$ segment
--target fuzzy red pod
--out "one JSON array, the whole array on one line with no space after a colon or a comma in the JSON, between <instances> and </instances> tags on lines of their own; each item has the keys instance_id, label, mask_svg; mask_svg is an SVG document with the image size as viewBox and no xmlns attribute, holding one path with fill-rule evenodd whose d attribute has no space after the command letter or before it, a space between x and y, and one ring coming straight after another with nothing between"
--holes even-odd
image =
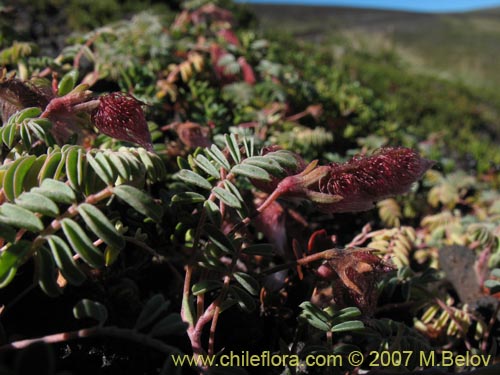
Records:
<instances>
[{"instance_id":1,"label":"fuzzy red pod","mask_svg":"<svg viewBox=\"0 0 500 375\"><path fill-rule=\"evenodd\" d=\"M369 210L374 207L374 203L391 196L406 193L414 182L418 181L423 175L434 163L429 160L420 157L415 150L407 148L385 148L368 157L356 157L344 164L333 163L329 165L329 170L327 175L320 179L316 187L318 192L333 195L338 195L342 197L341 201L328 205L318 205L319 209L325 212L353 212Z\"/></svg>"},{"instance_id":2,"label":"fuzzy red pod","mask_svg":"<svg viewBox=\"0 0 500 375\"><path fill-rule=\"evenodd\" d=\"M404 193L408 191L413 183L420 179L423 175L434 163L421 157L415 150L407 148L384 148L369 156L359 156L344 164L333 163L322 166L317 166L317 161L313 162L300 173L283 179L276 187L262 208L277 198L289 198L307 200L312 201L319 210L326 213L345 212L356 212L368 210L374 207L374 203L388 197Z\"/></svg>"},{"instance_id":3,"label":"fuzzy red pod","mask_svg":"<svg viewBox=\"0 0 500 375\"><path fill-rule=\"evenodd\" d=\"M225 42L231 45L238 47L240 44L238 37L236 35L233 30L229 29L222 29L217 32L217 33Z\"/></svg>"},{"instance_id":4,"label":"fuzzy red pod","mask_svg":"<svg viewBox=\"0 0 500 375\"><path fill-rule=\"evenodd\" d=\"M242 72L243 78L244 81L250 85L254 85L256 81L255 74L253 69L249 63L247 62L245 58L241 56L237 60Z\"/></svg>"},{"instance_id":5,"label":"fuzzy red pod","mask_svg":"<svg viewBox=\"0 0 500 375\"><path fill-rule=\"evenodd\" d=\"M136 143L150 151L153 149L146 119L142 107L143 103L127 93L119 92L115 92L100 97L98 107L92 114L92 121L99 131L111 137L124 141Z\"/></svg>"}]
</instances>

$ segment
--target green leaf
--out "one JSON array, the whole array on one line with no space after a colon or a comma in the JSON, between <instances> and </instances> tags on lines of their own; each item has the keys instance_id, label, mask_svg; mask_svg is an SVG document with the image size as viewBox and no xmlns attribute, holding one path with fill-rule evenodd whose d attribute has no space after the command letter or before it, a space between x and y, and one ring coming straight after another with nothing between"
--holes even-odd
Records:
<instances>
[{"instance_id":1,"label":"green leaf","mask_svg":"<svg viewBox=\"0 0 500 375\"><path fill-rule=\"evenodd\" d=\"M223 251L228 254L232 254L235 250L233 244L229 238L216 227L211 224L206 224L203 229L213 244Z\"/></svg>"},{"instance_id":2,"label":"green leaf","mask_svg":"<svg viewBox=\"0 0 500 375\"><path fill-rule=\"evenodd\" d=\"M496 268L492 270L490 276L495 277L496 277L500 278L500 268Z\"/></svg>"},{"instance_id":3,"label":"green leaf","mask_svg":"<svg viewBox=\"0 0 500 375\"><path fill-rule=\"evenodd\" d=\"M242 164L247 164L262 168L270 173L275 176L280 176L285 170L280 166L278 162L269 157L263 156L255 156L245 160Z\"/></svg>"},{"instance_id":4,"label":"green leaf","mask_svg":"<svg viewBox=\"0 0 500 375\"><path fill-rule=\"evenodd\" d=\"M196 173L188 169L183 169L177 173L177 176L183 181L188 184L190 184L199 187L203 189L210 190L212 189L212 186L209 181L208 181L204 178Z\"/></svg>"},{"instance_id":5,"label":"green leaf","mask_svg":"<svg viewBox=\"0 0 500 375\"><path fill-rule=\"evenodd\" d=\"M28 210L19 206L9 203L5 203L0 206L0 223L2 223L13 226L17 228L23 228L34 232L38 232L43 230L44 226L42 222L35 214Z\"/></svg>"},{"instance_id":6,"label":"green leaf","mask_svg":"<svg viewBox=\"0 0 500 375\"><path fill-rule=\"evenodd\" d=\"M247 177L254 179L261 180L270 181L271 177L269 173L264 169L254 165L248 164L243 163L243 164L236 165L230 170L234 174L239 175Z\"/></svg>"},{"instance_id":7,"label":"green leaf","mask_svg":"<svg viewBox=\"0 0 500 375\"><path fill-rule=\"evenodd\" d=\"M247 246L249 247L243 249L243 253L250 255L256 255L265 256L267 257L274 256L274 246L270 244L254 244L254 245Z\"/></svg>"},{"instance_id":8,"label":"green leaf","mask_svg":"<svg viewBox=\"0 0 500 375\"><path fill-rule=\"evenodd\" d=\"M241 161L241 155L238 142L236 138L235 134L225 134L224 137L225 142L228 149L235 163L240 163Z\"/></svg>"},{"instance_id":9,"label":"green leaf","mask_svg":"<svg viewBox=\"0 0 500 375\"><path fill-rule=\"evenodd\" d=\"M213 224L218 227L220 227L221 222L222 218L221 213L217 204L210 200L206 200L204 204L204 207L206 211L208 217L212 224Z\"/></svg>"},{"instance_id":10,"label":"green leaf","mask_svg":"<svg viewBox=\"0 0 500 375\"><path fill-rule=\"evenodd\" d=\"M23 144L26 149L30 149L32 144L32 138L30 130L29 132L29 127L27 124L23 123L24 124L21 124L19 129L20 133L20 136Z\"/></svg>"},{"instance_id":11,"label":"green leaf","mask_svg":"<svg viewBox=\"0 0 500 375\"><path fill-rule=\"evenodd\" d=\"M38 176L40 171L44 164L46 160L47 156L46 154L43 154L38 157L37 157L35 161L32 165L30 169L25 177L24 182L24 189L29 192L32 188L39 185Z\"/></svg>"},{"instance_id":12,"label":"green leaf","mask_svg":"<svg viewBox=\"0 0 500 375\"><path fill-rule=\"evenodd\" d=\"M183 192L173 196L171 200L172 200L173 203L184 204L194 204L203 202L207 199L202 195L197 193L191 192Z\"/></svg>"},{"instance_id":13,"label":"green leaf","mask_svg":"<svg viewBox=\"0 0 500 375\"><path fill-rule=\"evenodd\" d=\"M69 93L75 87L78 77L78 70L74 69L64 75L60 82L59 82L57 94L60 96L63 96Z\"/></svg>"},{"instance_id":14,"label":"green leaf","mask_svg":"<svg viewBox=\"0 0 500 375\"><path fill-rule=\"evenodd\" d=\"M76 222L68 218L66 218L61 221L61 225L64 233L74 251L79 254L84 261L91 266L97 268L104 266L104 255L95 247L90 239L85 232Z\"/></svg>"},{"instance_id":15,"label":"green leaf","mask_svg":"<svg viewBox=\"0 0 500 375\"><path fill-rule=\"evenodd\" d=\"M47 241L51 250L54 259L57 266L60 270L65 279L72 285L80 285L86 280L86 276L81 270L78 266L73 258L73 254L69 247L64 240L57 236L53 235L47 237Z\"/></svg>"},{"instance_id":16,"label":"green leaf","mask_svg":"<svg viewBox=\"0 0 500 375\"><path fill-rule=\"evenodd\" d=\"M59 213L59 209L57 205L51 200L45 196L41 194L32 192L25 192L18 197L15 201L17 205L36 213L40 213L44 215L52 217L56 217Z\"/></svg>"},{"instance_id":17,"label":"green leaf","mask_svg":"<svg viewBox=\"0 0 500 375\"><path fill-rule=\"evenodd\" d=\"M114 188L113 192L121 199L127 203L133 208L145 216L150 218L156 222L160 222L163 215L163 210L162 206L156 203L150 196L138 189L134 187L126 185L121 185Z\"/></svg>"},{"instance_id":18,"label":"green leaf","mask_svg":"<svg viewBox=\"0 0 500 375\"><path fill-rule=\"evenodd\" d=\"M36 272L38 279L38 283L41 288L48 296L52 297L56 297L62 294L62 290L57 283L57 272L54 260L49 252L45 247L40 247L35 255L36 263Z\"/></svg>"},{"instance_id":19,"label":"green leaf","mask_svg":"<svg viewBox=\"0 0 500 375\"><path fill-rule=\"evenodd\" d=\"M318 329L324 331L330 331L331 325L329 321L330 317L327 313L311 303L306 301L300 304L299 307L301 307L303 311L301 312L300 317L306 320L309 324Z\"/></svg>"},{"instance_id":20,"label":"green leaf","mask_svg":"<svg viewBox=\"0 0 500 375\"><path fill-rule=\"evenodd\" d=\"M31 244L29 241L21 240L14 244L13 244L6 249L0 253L0 282L4 287L11 280L14 275L12 273L12 269L16 269L24 262L24 258L28 255L31 249Z\"/></svg>"},{"instance_id":21,"label":"green leaf","mask_svg":"<svg viewBox=\"0 0 500 375\"><path fill-rule=\"evenodd\" d=\"M180 170L185 169L190 169L190 166L187 160L186 159L179 156L178 156L176 160L177 160L177 164Z\"/></svg>"},{"instance_id":22,"label":"green leaf","mask_svg":"<svg viewBox=\"0 0 500 375\"><path fill-rule=\"evenodd\" d=\"M193 285L191 290L192 290L193 295L198 296L217 289L221 288L224 284L220 281L214 280L203 280Z\"/></svg>"},{"instance_id":23,"label":"green leaf","mask_svg":"<svg viewBox=\"0 0 500 375\"><path fill-rule=\"evenodd\" d=\"M104 183L108 185L112 185L114 181L112 173L113 172L109 170L104 163L101 163L96 160L97 155L95 159L94 157L89 150L86 155L86 157L87 161L92 168L96 174ZM102 158L102 154L97 154L101 155Z\"/></svg>"},{"instance_id":24,"label":"green leaf","mask_svg":"<svg viewBox=\"0 0 500 375\"><path fill-rule=\"evenodd\" d=\"M74 306L73 310L73 314L77 320L78 319L91 318L99 322L99 325L103 325L108 317L108 312L106 307L102 304L98 302L87 299L82 299Z\"/></svg>"},{"instance_id":25,"label":"green leaf","mask_svg":"<svg viewBox=\"0 0 500 375\"><path fill-rule=\"evenodd\" d=\"M231 207L239 209L242 208L241 203L237 197L233 194L227 190L220 187L215 187L213 190L214 195L220 200L227 205Z\"/></svg>"},{"instance_id":26,"label":"green leaf","mask_svg":"<svg viewBox=\"0 0 500 375\"><path fill-rule=\"evenodd\" d=\"M18 113L16 115L16 122L19 123L25 120L25 119L37 117L42 113L41 109L37 107L30 107L22 110Z\"/></svg>"},{"instance_id":27,"label":"green leaf","mask_svg":"<svg viewBox=\"0 0 500 375\"><path fill-rule=\"evenodd\" d=\"M218 170L217 169L204 155L200 154L199 153L194 160L197 166L203 170L204 172L213 177L217 179L220 179L220 175Z\"/></svg>"},{"instance_id":28,"label":"green leaf","mask_svg":"<svg viewBox=\"0 0 500 375\"><path fill-rule=\"evenodd\" d=\"M24 180L28 172L36 159L36 155L32 155L23 159L19 164L16 169L14 176L14 194L16 198L22 193Z\"/></svg>"},{"instance_id":29,"label":"green leaf","mask_svg":"<svg viewBox=\"0 0 500 375\"><path fill-rule=\"evenodd\" d=\"M288 168L296 168L297 166L297 159L296 159L294 154L289 151L283 150L279 150L265 155L265 157L271 158L278 163L281 167Z\"/></svg>"},{"instance_id":30,"label":"green leaf","mask_svg":"<svg viewBox=\"0 0 500 375\"><path fill-rule=\"evenodd\" d=\"M3 288L9 284L15 276L17 272L17 268L13 267L12 267L3 275L0 274L0 288Z\"/></svg>"},{"instance_id":31,"label":"green leaf","mask_svg":"<svg viewBox=\"0 0 500 375\"><path fill-rule=\"evenodd\" d=\"M349 321L338 324L333 326L330 330L331 332L340 333L338 332L355 331L364 329L364 324L360 321L355 320L357 321Z\"/></svg>"},{"instance_id":32,"label":"green leaf","mask_svg":"<svg viewBox=\"0 0 500 375\"><path fill-rule=\"evenodd\" d=\"M154 337L158 337L176 334L178 335L185 334L188 326L187 323L183 322L179 313L172 313L167 316L154 325L150 331L150 335Z\"/></svg>"},{"instance_id":33,"label":"green leaf","mask_svg":"<svg viewBox=\"0 0 500 375\"><path fill-rule=\"evenodd\" d=\"M79 190L83 184L84 177L83 175L84 171L83 162L83 150L79 148L73 148L68 151L66 158L66 174L72 188L76 190Z\"/></svg>"},{"instance_id":34,"label":"green leaf","mask_svg":"<svg viewBox=\"0 0 500 375\"><path fill-rule=\"evenodd\" d=\"M30 191L32 192L41 194L54 201L60 203L67 204L71 204L76 202L76 197L74 191L68 186L62 182L52 179L45 179L39 188L34 188Z\"/></svg>"},{"instance_id":35,"label":"green leaf","mask_svg":"<svg viewBox=\"0 0 500 375\"><path fill-rule=\"evenodd\" d=\"M61 164L62 158L62 153L59 151L55 151L48 155L46 160L39 172L38 179L41 182L46 179L58 179L57 173Z\"/></svg>"},{"instance_id":36,"label":"green leaf","mask_svg":"<svg viewBox=\"0 0 500 375\"><path fill-rule=\"evenodd\" d=\"M238 189L235 185L228 180L225 180L224 183L225 188L235 196L239 201L243 202L243 198Z\"/></svg>"},{"instance_id":37,"label":"green leaf","mask_svg":"<svg viewBox=\"0 0 500 375\"><path fill-rule=\"evenodd\" d=\"M169 305L165 300L162 294L156 294L147 301L138 318L135 325L135 329L140 331L148 326L154 322L159 317L167 312Z\"/></svg>"},{"instance_id":38,"label":"green leaf","mask_svg":"<svg viewBox=\"0 0 500 375\"><path fill-rule=\"evenodd\" d=\"M26 124L29 128L32 133L39 139L45 142L47 146L53 146L55 143L55 141L49 130L52 128L52 124L49 119L43 118L37 118L31 120Z\"/></svg>"},{"instance_id":39,"label":"green leaf","mask_svg":"<svg viewBox=\"0 0 500 375\"><path fill-rule=\"evenodd\" d=\"M104 214L96 207L90 204L83 203L78 206L78 211L80 215L91 230L95 234L107 244L115 249L120 250L126 245L122 235L118 232L114 226Z\"/></svg>"},{"instance_id":40,"label":"green leaf","mask_svg":"<svg viewBox=\"0 0 500 375\"><path fill-rule=\"evenodd\" d=\"M15 199L15 195L14 180L15 173L19 165L23 160L23 158L20 158L7 165L9 166L8 167L7 171L4 176L3 181L3 185L4 193L7 198L9 201L13 201Z\"/></svg>"},{"instance_id":41,"label":"green leaf","mask_svg":"<svg viewBox=\"0 0 500 375\"><path fill-rule=\"evenodd\" d=\"M107 246L104 251L105 265L107 267L111 266L118 258L121 252L121 249L119 249L109 246Z\"/></svg>"},{"instance_id":42,"label":"green leaf","mask_svg":"<svg viewBox=\"0 0 500 375\"><path fill-rule=\"evenodd\" d=\"M8 147L6 148L11 149L14 143L16 134L17 132L17 124L14 122L10 123L7 123L3 128L1 134L3 143Z\"/></svg>"},{"instance_id":43,"label":"green leaf","mask_svg":"<svg viewBox=\"0 0 500 375\"><path fill-rule=\"evenodd\" d=\"M156 181L158 177L157 175L155 166L151 158L149 153L143 148L139 148L138 151L139 157L144 166L145 166L146 170L148 176L151 181Z\"/></svg>"},{"instance_id":44,"label":"green leaf","mask_svg":"<svg viewBox=\"0 0 500 375\"><path fill-rule=\"evenodd\" d=\"M500 282L496 280L487 280L484 282L484 286L489 289L491 294L494 294L500 291Z\"/></svg>"},{"instance_id":45,"label":"green leaf","mask_svg":"<svg viewBox=\"0 0 500 375\"><path fill-rule=\"evenodd\" d=\"M219 166L223 168L227 171L229 171L231 167L229 162L222 151L215 145L212 145L210 149L205 149L205 151L215 162L219 164Z\"/></svg>"},{"instance_id":46,"label":"green leaf","mask_svg":"<svg viewBox=\"0 0 500 375\"><path fill-rule=\"evenodd\" d=\"M124 180L129 180L132 175L130 166L127 159L120 157L120 153L110 152L105 155L110 159L119 176Z\"/></svg>"},{"instance_id":47,"label":"green leaf","mask_svg":"<svg viewBox=\"0 0 500 375\"><path fill-rule=\"evenodd\" d=\"M258 281L254 278L246 273L242 272L235 272L233 275L234 278L246 291L255 296L259 294L260 291L260 287Z\"/></svg>"},{"instance_id":48,"label":"green leaf","mask_svg":"<svg viewBox=\"0 0 500 375\"><path fill-rule=\"evenodd\" d=\"M331 324L334 325L341 322L348 320L352 320L354 318L361 316L361 311L356 307L349 307L343 309L339 311L334 314L331 320Z\"/></svg>"}]
</instances>

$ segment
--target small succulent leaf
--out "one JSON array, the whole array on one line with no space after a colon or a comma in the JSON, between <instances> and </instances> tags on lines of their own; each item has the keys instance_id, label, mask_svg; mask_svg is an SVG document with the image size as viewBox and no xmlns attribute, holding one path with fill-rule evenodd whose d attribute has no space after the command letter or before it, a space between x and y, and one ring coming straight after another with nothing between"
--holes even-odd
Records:
<instances>
[{"instance_id":1,"label":"small succulent leaf","mask_svg":"<svg viewBox=\"0 0 500 375\"><path fill-rule=\"evenodd\" d=\"M275 176L279 176L284 172L284 168L282 168L278 162L270 157L264 156L255 156L245 160L242 164L247 164L255 166L263 169Z\"/></svg>"},{"instance_id":2,"label":"small succulent leaf","mask_svg":"<svg viewBox=\"0 0 500 375\"><path fill-rule=\"evenodd\" d=\"M24 208L14 204L9 203L5 203L0 206L0 223L6 224L17 228L24 229L35 232L43 231L44 226L41 220L32 212Z\"/></svg>"},{"instance_id":3,"label":"small succulent leaf","mask_svg":"<svg viewBox=\"0 0 500 375\"><path fill-rule=\"evenodd\" d=\"M235 134L225 134L224 137L225 142L228 149L235 163L241 163L241 155L238 142L236 138Z\"/></svg>"},{"instance_id":4,"label":"small succulent leaf","mask_svg":"<svg viewBox=\"0 0 500 375\"><path fill-rule=\"evenodd\" d=\"M122 249L115 248L110 246L107 246L104 251L105 266L108 267L115 263L121 253Z\"/></svg>"},{"instance_id":5,"label":"small succulent leaf","mask_svg":"<svg viewBox=\"0 0 500 375\"><path fill-rule=\"evenodd\" d=\"M71 70L70 72L66 73L60 81L58 85L58 88L57 93L59 96L63 96L67 94L72 91L75 86L78 79L78 70Z\"/></svg>"},{"instance_id":6,"label":"small succulent leaf","mask_svg":"<svg viewBox=\"0 0 500 375\"><path fill-rule=\"evenodd\" d=\"M45 196L41 194L32 192L25 192L18 197L15 202L19 206L29 210L35 213L40 213L44 215L52 217L56 217L59 213L59 208L56 203L51 200Z\"/></svg>"},{"instance_id":7,"label":"small succulent leaf","mask_svg":"<svg viewBox=\"0 0 500 375\"><path fill-rule=\"evenodd\" d=\"M62 182L52 179L45 179L39 188L34 188L30 191L41 194L54 201L60 203L67 204L71 204L76 202L76 198L75 193L69 186Z\"/></svg>"},{"instance_id":8,"label":"small succulent leaf","mask_svg":"<svg viewBox=\"0 0 500 375\"><path fill-rule=\"evenodd\" d=\"M89 265L96 268L100 268L104 266L104 255L95 247L90 239L80 225L71 219L66 218L61 221L62 229L69 243L74 251Z\"/></svg>"},{"instance_id":9,"label":"small succulent leaf","mask_svg":"<svg viewBox=\"0 0 500 375\"><path fill-rule=\"evenodd\" d=\"M218 228L211 224L206 224L204 227L204 231L207 235L210 240L216 247L220 249L224 252L228 254L234 253L235 249L233 244L231 240L222 232Z\"/></svg>"},{"instance_id":10,"label":"small succulent leaf","mask_svg":"<svg viewBox=\"0 0 500 375\"><path fill-rule=\"evenodd\" d=\"M338 333L342 332L353 331L363 330L364 326L363 322L356 320L352 321L348 321L334 325L330 330L332 332Z\"/></svg>"},{"instance_id":11,"label":"small succulent leaf","mask_svg":"<svg viewBox=\"0 0 500 375\"><path fill-rule=\"evenodd\" d=\"M221 201L225 204L229 206L238 209L242 208L240 200L232 193L225 189L217 186L212 190L215 196Z\"/></svg>"},{"instance_id":12,"label":"small succulent leaf","mask_svg":"<svg viewBox=\"0 0 500 375\"><path fill-rule=\"evenodd\" d=\"M191 289L192 293L196 296L201 295L220 288L223 286L223 283L219 281L215 280L203 280L193 285Z\"/></svg>"},{"instance_id":13,"label":"small succulent leaf","mask_svg":"<svg viewBox=\"0 0 500 375\"><path fill-rule=\"evenodd\" d=\"M14 176L19 165L23 160L24 159L20 158L8 165L8 169L3 178L3 185L4 193L6 197L9 201L14 201L15 197Z\"/></svg>"},{"instance_id":14,"label":"small succulent leaf","mask_svg":"<svg viewBox=\"0 0 500 375\"><path fill-rule=\"evenodd\" d=\"M114 181L113 177L109 172L102 164L98 162L94 156L92 155L91 151L87 151L86 157L87 161L92 168L96 174L104 183L108 185L112 185Z\"/></svg>"},{"instance_id":15,"label":"small succulent leaf","mask_svg":"<svg viewBox=\"0 0 500 375\"><path fill-rule=\"evenodd\" d=\"M221 213L217 204L210 200L206 200L204 204L204 207L206 211L208 217L211 223L215 225L216 227L220 227L221 221L222 221L222 217Z\"/></svg>"},{"instance_id":16,"label":"small succulent leaf","mask_svg":"<svg viewBox=\"0 0 500 375\"><path fill-rule=\"evenodd\" d=\"M36 275L38 279L38 283L40 287L48 296L53 297L57 297L63 293L57 282L57 271L55 263L48 249L42 246L43 247L39 248L35 255Z\"/></svg>"},{"instance_id":17,"label":"small succulent leaf","mask_svg":"<svg viewBox=\"0 0 500 375\"><path fill-rule=\"evenodd\" d=\"M128 204L137 211L145 216L150 218L156 222L160 222L163 215L163 210L162 206L157 204L151 197L142 191L134 187L126 185L121 185L114 188L113 192L121 199Z\"/></svg>"},{"instance_id":18,"label":"small succulent leaf","mask_svg":"<svg viewBox=\"0 0 500 375\"><path fill-rule=\"evenodd\" d=\"M25 240L21 240L11 245L6 249L0 253L0 280L4 280L4 284L8 278L14 276L10 274L12 273L11 269L16 269L24 262L24 258L28 255L31 249L31 243Z\"/></svg>"},{"instance_id":19,"label":"small succulent leaf","mask_svg":"<svg viewBox=\"0 0 500 375\"><path fill-rule=\"evenodd\" d=\"M270 181L271 177L269 173L264 169L258 166L246 163L242 163L234 166L231 170L233 174L247 177L258 180Z\"/></svg>"},{"instance_id":20,"label":"small succulent leaf","mask_svg":"<svg viewBox=\"0 0 500 375\"><path fill-rule=\"evenodd\" d=\"M149 153L143 148L139 148L138 151L139 158L146 169L146 172L148 176L151 181L156 181L158 177L156 173L156 169L154 164L151 158Z\"/></svg>"},{"instance_id":21,"label":"small succulent leaf","mask_svg":"<svg viewBox=\"0 0 500 375\"><path fill-rule=\"evenodd\" d=\"M43 154L39 156L38 156L34 162L31 166L31 167L24 179L24 189L25 191L29 191L34 187L39 185L38 176L40 171L44 164L47 157L47 154Z\"/></svg>"},{"instance_id":22,"label":"small succulent leaf","mask_svg":"<svg viewBox=\"0 0 500 375\"><path fill-rule=\"evenodd\" d=\"M224 168L227 172L228 171L232 168L231 167L230 163L224 154L216 145L212 145L210 149L205 149L205 151L214 161L218 163L220 167Z\"/></svg>"},{"instance_id":23,"label":"small succulent leaf","mask_svg":"<svg viewBox=\"0 0 500 375\"><path fill-rule=\"evenodd\" d=\"M90 204L83 203L78 206L78 212L92 232L110 246L120 251L125 246L125 242L122 235L117 231L115 227L103 213L96 207Z\"/></svg>"},{"instance_id":24,"label":"small succulent leaf","mask_svg":"<svg viewBox=\"0 0 500 375\"><path fill-rule=\"evenodd\" d=\"M72 251L63 239L55 235L47 236L47 241L49 245L52 255L57 266L60 269L63 276L70 284L78 286L82 284L86 280L86 276L75 262Z\"/></svg>"},{"instance_id":25,"label":"small succulent leaf","mask_svg":"<svg viewBox=\"0 0 500 375\"><path fill-rule=\"evenodd\" d=\"M73 314L76 319L80 319L91 318L99 322L99 325L103 325L108 317L108 310L104 305L99 302L86 299L82 299L74 306L73 310Z\"/></svg>"},{"instance_id":26,"label":"small succulent leaf","mask_svg":"<svg viewBox=\"0 0 500 375\"><path fill-rule=\"evenodd\" d=\"M212 186L209 181L204 178L196 173L188 169L183 169L177 173L177 177L181 179L185 183L199 187L203 189L210 190L212 189Z\"/></svg>"},{"instance_id":27,"label":"small succulent leaf","mask_svg":"<svg viewBox=\"0 0 500 375\"><path fill-rule=\"evenodd\" d=\"M183 192L177 194L172 197L172 201L173 203L184 204L194 204L198 203L205 202L206 198L202 195L194 192Z\"/></svg>"},{"instance_id":28,"label":"small succulent leaf","mask_svg":"<svg viewBox=\"0 0 500 375\"><path fill-rule=\"evenodd\" d=\"M56 179L60 176L57 176L60 166L64 164L64 162L62 159L62 153L59 151L54 151L48 155L38 175L38 181L41 182L47 179Z\"/></svg>"},{"instance_id":29,"label":"small succulent leaf","mask_svg":"<svg viewBox=\"0 0 500 375\"><path fill-rule=\"evenodd\" d=\"M199 168L209 175L217 179L220 179L220 175L218 170L217 169L204 155L200 154L194 158L194 161Z\"/></svg>"},{"instance_id":30,"label":"small succulent leaf","mask_svg":"<svg viewBox=\"0 0 500 375\"><path fill-rule=\"evenodd\" d=\"M235 272L233 275L234 279L249 293L255 296L259 294L260 288L258 281L254 278L248 274L243 272Z\"/></svg>"},{"instance_id":31,"label":"small succulent leaf","mask_svg":"<svg viewBox=\"0 0 500 375\"><path fill-rule=\"evenodd\" d=\"M127 160L128 159L122 158L119 153L111 152L110 152L105 155L110 159L110 160L117 172L120 177L125 180L129 180L132 175L130 166Z\"/></svg>"},{"instance_id":32,"label":"small succulent leaf","mask_svg":"<svg viewBox=\"0 0 500 375\"><path fill-rule=\"evenodd\" d=\"M13 192L15 197L18 197L22 193L23 189L24 180L31 167L36 159L36 155L32 155L28 157L23 159L16 167L15 172L13 178Z\"/></svg>"}]
</instances>

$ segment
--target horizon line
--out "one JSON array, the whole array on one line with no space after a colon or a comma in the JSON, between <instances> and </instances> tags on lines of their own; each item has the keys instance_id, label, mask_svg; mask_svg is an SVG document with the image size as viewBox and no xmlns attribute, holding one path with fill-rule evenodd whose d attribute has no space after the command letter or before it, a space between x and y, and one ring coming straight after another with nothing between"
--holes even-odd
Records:
<instances>
[{"instance_id":1,"label":"horizon line","mask_svg":"<svg viewBox=\"0 0 500 375\"><path fill-rule=\"evenodd\" d=\"M500 2L496 5L486 5L480 6L464 7L457 9L430 10L426 10L419 8L400 6L381 6L365 4L347 4L341 0L338 4L326 3L321 0L314 0L310 1L304 0L295 1L285 0L235 0L236 3L251 5L253 4L268 5L299 6L309 6L334 8L337 7L341 8L364 9L387 11L394 11L431 14L450 13L462 13L480 11L500 8Z\"/></svg>"}]
</instances>

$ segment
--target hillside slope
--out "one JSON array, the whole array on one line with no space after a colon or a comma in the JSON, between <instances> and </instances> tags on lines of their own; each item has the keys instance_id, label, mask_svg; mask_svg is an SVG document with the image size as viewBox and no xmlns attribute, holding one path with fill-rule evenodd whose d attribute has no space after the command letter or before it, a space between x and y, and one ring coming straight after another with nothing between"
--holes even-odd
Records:
<instances>
[{"instance_id":1,"label":"hillside slope","mask_svg":"<svg viewBox=\"0 0 500 375\"><path fill-rule=\"evenodd\" d=\"M276 25L280 25L278 31L292 32L295 37L320 43L325 45L334 38L336 43L343 37L345 43L375 47L393 48L399 53L417 70L430 70L444 77L460 80L478 87L495 88L500 82L500 70L496 68L500 55L500 10L496 8L464 13L436 14L353 8L308 6L291 6L254 4L248 6L258 15L261 29L276 31Z\"/></svg>"}]
</instances>

